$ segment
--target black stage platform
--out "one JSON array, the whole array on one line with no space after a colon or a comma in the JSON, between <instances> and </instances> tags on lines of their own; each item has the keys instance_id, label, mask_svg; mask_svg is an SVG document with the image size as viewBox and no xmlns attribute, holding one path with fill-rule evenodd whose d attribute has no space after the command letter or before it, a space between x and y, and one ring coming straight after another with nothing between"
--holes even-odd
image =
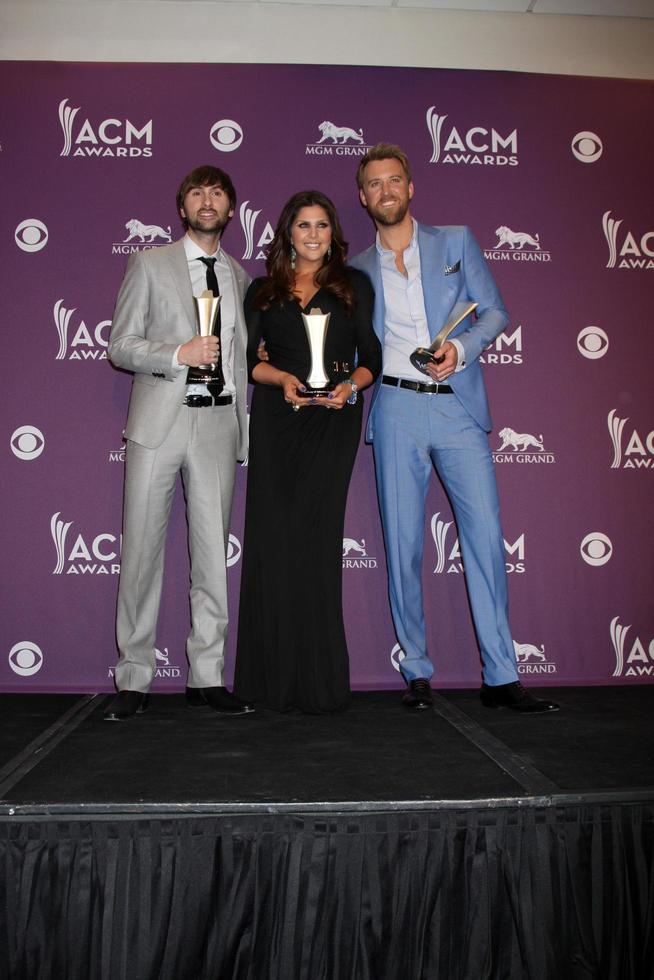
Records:
<instances>
[{"instance_id":1,"label":"black stage platform","mask_svg":"<svg viewBox=\"0 0 654 980\"><path fill-rule=\"evenodd\" d=\"M547 689L563 708L557 714L529 717L482 708L476 691L446 691L437 696L434 711L410 712L401 706L398 693L354 693L350 710L334 717L264 712L233 718L186 706L182 695L154 695L146 715L117 725L100 721L108 696L0 695L0 838L3 869L0 932L0 976L20 980L371 980L650 980L654 977L654 687L636 687Z\"/></svg>"}]
</instances>

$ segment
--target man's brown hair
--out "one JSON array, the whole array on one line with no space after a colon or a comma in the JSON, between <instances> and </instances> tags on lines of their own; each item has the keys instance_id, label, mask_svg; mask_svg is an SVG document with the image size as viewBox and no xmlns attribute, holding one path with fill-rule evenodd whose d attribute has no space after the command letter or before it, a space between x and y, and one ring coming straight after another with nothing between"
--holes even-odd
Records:
<instances>
[{"instance_id":1,"label":"man's brown hair","mask_svg":"<svg viewBox=\"0 0 654 980\"><path fill-rule=\"evenodd\" d=\"M370 163L374 161L389 159L395 159L400 163L405 173L408 182L412 181L411 171L409 161L406 155L399 146L392 144L382 142L375 145L361 158L357 169L356 178L359 189L363 189L364 173L366 166Z\"/></svg>"}]
</instances>

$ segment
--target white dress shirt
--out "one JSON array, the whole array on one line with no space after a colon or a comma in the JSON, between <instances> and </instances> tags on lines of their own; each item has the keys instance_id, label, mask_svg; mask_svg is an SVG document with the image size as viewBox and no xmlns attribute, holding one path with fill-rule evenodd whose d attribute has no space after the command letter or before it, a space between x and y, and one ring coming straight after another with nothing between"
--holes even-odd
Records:
<instances>
[{"instance_id":1,"label":"white dress shirt","mask_svg":"<svg viewBox=\"0 0 654 980\"><path fill-rule=\"evenodd\" d=\"M223 393L235 396L235 387L233 371L233 363L235 320L235 299L233 291L231 271L219 245L216 251L210 257L187 234L183 239L192 291L194 297L200 296L207 288L206 274L207 268L200 258L212 257L216 259L214 267L221 297L220 306L221 325L220 336L220 345L222 357L222 368L225 381ZM177 359L178 348L174 356L173 361L176 371L188 370L188 366L178 364ZM189 385L189 393L204 393L204 386Z\"/></svg>"}]
</instances>

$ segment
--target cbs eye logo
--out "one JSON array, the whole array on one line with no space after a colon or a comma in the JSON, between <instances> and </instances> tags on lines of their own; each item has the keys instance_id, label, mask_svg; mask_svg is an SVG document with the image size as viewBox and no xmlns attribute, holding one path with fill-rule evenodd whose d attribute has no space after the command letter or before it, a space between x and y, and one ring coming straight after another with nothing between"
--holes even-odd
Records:
<instances>
[{"instance_id":1,"label":"cbs eye logo","mask_svg":"<svg viewBox=\"0 0 654 980\"><path fill-rule=\"evenodd\" d=\"M8 657L9 666L15 674L26 677L34 675L40 670L43 664L44 658L42 651L36 644L27 641L23 641L14 645L10 651Z\"/></svg>"},{"instance_id":2,"label":"cbs eye logo","mask_svg":"<svg viewBox=\"0 0 654 980\"><path fill-rule=\"evenodd\" d=\"M599 159L603 151L603 145L601 139L596 134L589 131L583 131L576 134L571 141L571 150L576 159L584 163L594 163Z\"/></svg>"},{"instance_id":3,"label":"cbs eye logo","mask_svg":"<svg viewBox=\"0 0 654 980\"><path fill-rule=\"evenodd\" d=\"M612 556L613 550L612 542L606 535L600 532L590 532L582 541L580 547L580 551L582 559L591 566L598 567L606 564Z\"/></svg>"},{"instance_id":4,"label":"cbs eye logo","mask_svg":"<svg viewBox=\"0 0 654 980\"><path fill-rule=\"evenodd\" d=\"M605 331L596 326L589 326L581 330L577 338L577 346L580 353L587 359L598 359L602 357L607 353L609 345L609 338Z\"/></svg>"},{"instance_id":5,"label":"cbs eye logo","mask_svg":"<svg viewBox=\"0 0 654 980\"><path fill-rule=\"evenodd\" d=\"M11 449L15 456L24 461L30 461L39 457L45 448L45 440L42 432L34 426L28 425L24 425L15 430L11 437L10 441Z\"/></svg>"},{"instance_id":6,"label":"cbs eye logo","mask_svg":"<svg viewBox=\"0 0 654 980\"><path fill-rule=\"evenodd\" d=\"M212 145L218 150L222 152L231 152L239 148L243 140L243 130L237 122L227 119L223 119L213 124L211 129L210 138Z\"/></svg>"},{"instance_id":7,"label":"cbs eye logo","mask_svg":"<svg viewBox=\"0 0 654 980\"><path fill-rule=\"evenodd\" d=\"M395 645L391 651L390 657L391 663L394 669L399 672L400 670L400 665L401 661L405 659L406 654L405 653L399 644L395 644Z\"/></svg>"},{"instance_id":8,"label":"cbs eye logo","mask_svg":"<svg viewBox=\"0 0 654 980\"><path fill-rule=\"evenodd\" d=\"M47 243L49 234L46 225L38 219L34 218L29 218L21 222L15 230L15 239L16 243L21 250L28 252L36 252L44 248Z\"/></svg>"},{"instance_id":9,"label":"cbs eye logo","mask_svg":"<svg viewBox=\"0 0 654 980\"><path fill-rule=\"evenodd\" d=\"M227 567L230 567L234 565L239 561L241 554L241 546L239 541L236 536L230 533L229 536L226 563Z\"/></svg>"}]
</instances>

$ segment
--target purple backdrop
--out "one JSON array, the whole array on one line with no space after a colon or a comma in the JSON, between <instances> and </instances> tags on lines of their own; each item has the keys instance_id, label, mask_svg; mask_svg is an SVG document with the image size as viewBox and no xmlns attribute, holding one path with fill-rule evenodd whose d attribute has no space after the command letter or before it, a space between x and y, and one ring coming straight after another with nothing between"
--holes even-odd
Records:
<instances>
[{"instance_id":1,"label":"purple backdrop","mask_svg":"<svg viewBox=\"0 0 654 980\"><path fill-rule=\"evenodd\" d=\"M173 200L180 178L196 165L211 162L231 172L240 202L223 244L253 275L263 271L262 257L283 201L299 188L318 187L335 199L353 254L372 241L373 227L358 203L354 179L358 156L379 140L398 142L412 159L416 191L413 213L427 224L470 224L489 260L511 314L511 325L484 357L495 427L489 439L496 457L509 571L512 625L522 672L539 684L651 682L654 676L654 637L651 485L654 468L651 301L654 272L654 217L651 203L653 83L467 71L324 67L14 63L0 63L2 204L0 254L6 282L3 294L4 479L2 493L5 566L0 689L14 691L110 691L115 660L114 614L120 555L122 438L131 378L108 365L106 347L114 300L130 251L162 245L181 234ZM369 447L362 446L352 479L344 541L344 593L353 687L398 686L396 642L387 603L385 562ZM475 686L480 669L450 507L434 481L426 517L425 584L432 652L442 686ZM188 578L184 509L178 494L170 528L158 647L157 690L178 690L184 685ZM232 626L228 657L231 677L237 609L246 469L238 470L230 574Z\"/></svg>"}]
</instances>

